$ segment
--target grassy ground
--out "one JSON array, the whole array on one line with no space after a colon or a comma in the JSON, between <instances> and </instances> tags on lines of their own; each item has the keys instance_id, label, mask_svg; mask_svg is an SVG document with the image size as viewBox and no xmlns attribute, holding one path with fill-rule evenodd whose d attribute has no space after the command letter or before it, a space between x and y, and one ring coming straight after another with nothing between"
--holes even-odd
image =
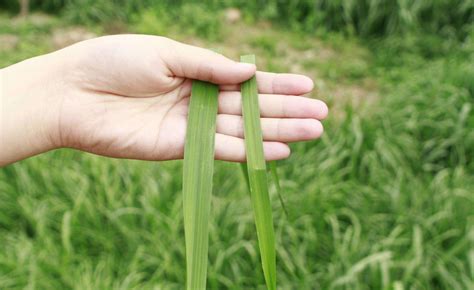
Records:
<instances>
[{"instance_id":1,"label":"grassy ground","mask_svg":"<svg viewBox=\"0 0 474 290\"><path fill-rule=\"evenodd\" d=\"M317 37L274 28L268 23L224 25L217 31L191 23L178 24L171 29L152 13L144 13L129 25L118 23L84 28L69 25L60 19L36 15L27 21L13 20L7 15L0 16L0 67L58 48L81 38L116 32L164 33L176 39L204 46L220 48L224 54L234 57L245 51L258 54L262 69L306 73L316 80L317 96L330 104L331 116L326 122L326 132L322 140L292 145L293 157L280 163L280 170L289 217L284 216L276 196L272 196L276 228L279 289L472 289L474 285L474 131L473 40L458 43L434 37L389 38L382 41L354 39L328 33ZM0 289L182 289L185 282L185 268L181 189L181 161L159 163L108 159L69 150L58 150L0 169ZM218 161L216 169L210 240L208 282L210 289L264 289L264 280L261 272L250 201L237 165Z\"/></svg>"}]
</instances>

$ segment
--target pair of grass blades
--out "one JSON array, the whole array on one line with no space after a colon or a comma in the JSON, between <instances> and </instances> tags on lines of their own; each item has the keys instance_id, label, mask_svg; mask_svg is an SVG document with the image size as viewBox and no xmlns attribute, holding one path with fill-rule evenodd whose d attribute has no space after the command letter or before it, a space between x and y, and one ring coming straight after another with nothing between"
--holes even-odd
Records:
<instances>
[{"instance_id":1,"label":"pair of grass blades","mask_svg":"<svg viewBox=\"0 0 474 290\"><path fill-rule=\"evenodd\" d=\"M196 80L192 84L184 157L183 180L183 201L186 253L186 286L188 290L206 289L206 283L208 255L209 218L211 203L213 170L214 166L214 143L216 128L216 119L218 107L218 85ZM255 75L241 85L242 103L242 110L244 121L244 128L245 144L247 155L247 163L242 163L242 167L247 184L250 191L254 214L263 271L267 289L272 290L276 289L276 265L275 240L271 205L269 195L266 166L264 157L257 84ZM270 170L276 186L278 194L284 210L286 212L281 196L276 164L271 161ZM255 55L245 55L240 58L241 62L255 64Z\"/></svg>"}]
</instances>

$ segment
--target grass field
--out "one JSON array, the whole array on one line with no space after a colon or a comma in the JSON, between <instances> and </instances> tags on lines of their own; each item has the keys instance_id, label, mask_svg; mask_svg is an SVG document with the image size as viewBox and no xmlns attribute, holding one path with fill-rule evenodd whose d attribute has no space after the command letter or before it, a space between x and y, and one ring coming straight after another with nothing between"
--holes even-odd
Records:
<instances>
[{"instance_id":1,"label":"grass field","mask_svg":"<svg viewBox=\"0 0 474 290\"><path fill-rule=\"evenodd\" d=\"M375 39L357 38L336 33L309 34L286 30L266 22L222 24L218 31L213 28L217 20L209 16L199 24L191 17L171 28L152 12L143 12L128 24L116 23L79 27L62 18L35 14L28 20L13 19L11 15L0 13L0 67L59 48L73 41L96 35L123 32L156 33L201 46L217 48L232 58L250 52L258 55L260 69L306 73L315 80L316 89L313 95L327 102L331 108L324 136L318 141L292 144L292 157L279 163L279 171L289 216L285 217L274 189L272 193L277 251L278 289L442 289L465 290L474 288L474 41L472 37L459 41L432 35L408 35ZM38 156L0 169L0 289L182 289L185 282L185 254L182 209L182 161L152 162L109 159L64 149ZM216 162L210 226L208 283L209 289L266 289L260 264L251 204L238 164Z\"/></svg>"}]
</instances>

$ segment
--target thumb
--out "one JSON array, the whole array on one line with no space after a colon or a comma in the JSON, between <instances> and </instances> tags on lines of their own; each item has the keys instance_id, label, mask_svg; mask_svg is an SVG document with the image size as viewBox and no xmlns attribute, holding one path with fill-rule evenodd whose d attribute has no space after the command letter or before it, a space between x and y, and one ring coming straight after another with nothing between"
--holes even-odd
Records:
<instances>
[{"instance_id":1,"label":"thumb","mask_svg":"<svg viewBox=\"0 0 474 290\"><path fill-rule=\"evenodd\" d=\"M163 58L171 73L175 76L201 80L211 82L217 84L237 84L249 79L256 73L256 66L251 64L236 62L220 54L210 50L185 44L172 40L170 50Z\"/></svg>"}]
</instances>

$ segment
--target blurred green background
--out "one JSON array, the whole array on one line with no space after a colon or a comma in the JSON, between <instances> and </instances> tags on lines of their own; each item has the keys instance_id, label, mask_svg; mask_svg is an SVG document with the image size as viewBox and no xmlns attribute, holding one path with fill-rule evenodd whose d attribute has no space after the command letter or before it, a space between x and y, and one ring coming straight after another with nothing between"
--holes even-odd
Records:
<instances>
[{"instance_id":1,"label":"blurred green background","mask_svg":"<svg viewBox=\"0 0 474 290\"><path fill-rule=\"evenodd\" d=\"M226 55L235 59L242 53L256 53L261 70L307 74L315 80L316 88L312 95L327 102L331 108L324 136L318 141L292 144L293 156L278 164L289 216L285 217L274 191L272 196L277 240L278 289L474 289L474 1L448 0L419 1L341 0L174 1L88 0L29 0L19 17L20 5L16 0L2 0L0 7L0 68L57 49L81 40L105 34L124 33L160 34L195 45L218 48ZM0 289L184 289L185 267L181 187L182 161L152 162L109 159L64 149L38 156L0 169ZM212 210L208 283L209 289L264 289L250 200L237 164L217 162Z\"/></svg>"}]
</instances>

